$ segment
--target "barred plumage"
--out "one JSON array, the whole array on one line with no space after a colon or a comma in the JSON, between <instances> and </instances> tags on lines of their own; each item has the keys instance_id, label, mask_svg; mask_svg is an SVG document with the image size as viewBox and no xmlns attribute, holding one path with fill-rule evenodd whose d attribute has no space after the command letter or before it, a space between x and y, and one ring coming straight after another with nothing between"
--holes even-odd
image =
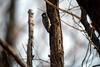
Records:
<instances>
[{"instance_id":1,"label":"barred plumage","mask_svg":"<svg viewBox=\"0 0 100 67\"><path fill-rule=\"evenodd\" d=\"M48 18L47 13L43 13L42 16L42 21L44 26L48 33L50 31L50 27L51 25L49 17Z\"/></svg>"}]
</instances>

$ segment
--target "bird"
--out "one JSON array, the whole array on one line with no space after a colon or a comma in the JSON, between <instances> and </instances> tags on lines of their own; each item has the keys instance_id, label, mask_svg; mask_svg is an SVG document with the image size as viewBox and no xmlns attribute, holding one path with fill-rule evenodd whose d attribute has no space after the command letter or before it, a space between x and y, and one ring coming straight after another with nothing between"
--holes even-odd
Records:
<instances>
[{"instance_id":1,"label":"bird","mask_svg":"<svg viewBox=\"0 0 100 67\"><path fill-rule=\"evenodd\" d=\"M42 22L45 28L48 33L50 32L50 29L51 25L49 17L48 17L46 12L45 12L43 13L42 14Z\"/></svg>"}]
</instances>

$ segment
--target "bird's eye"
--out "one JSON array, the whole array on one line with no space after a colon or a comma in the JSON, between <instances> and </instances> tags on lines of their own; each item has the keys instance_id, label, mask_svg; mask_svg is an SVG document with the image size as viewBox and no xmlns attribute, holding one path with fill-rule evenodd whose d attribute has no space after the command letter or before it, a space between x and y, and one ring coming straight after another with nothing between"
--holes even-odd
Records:
<instances>
[{"instance_id":1,"label":"bird's eye","mask_svg":"<svg viewBox=\"0 0 100 67\"><path fill-rule=\"evenodd\" d=\"M43 17L46 17L46 15L43 15Z\"/></svg>"}]
</instances>

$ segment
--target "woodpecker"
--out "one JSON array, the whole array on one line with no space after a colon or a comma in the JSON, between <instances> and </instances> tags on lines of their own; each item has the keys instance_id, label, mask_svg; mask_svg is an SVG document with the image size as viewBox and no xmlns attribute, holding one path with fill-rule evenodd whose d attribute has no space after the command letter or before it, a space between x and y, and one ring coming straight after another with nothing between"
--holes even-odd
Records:
<instances>
[{"instance_id":1,"label":"woodpecker","mask_svg":"<svg viewBox=\"0 0 100 67\"><path fill-rule=\"evenodd\" d=\"M49 33L51 24L50 21L49 16L48 18L47 13L43 13L42 16L42 21L44 26L48 33Z\"/></svg>"}]
</instances>

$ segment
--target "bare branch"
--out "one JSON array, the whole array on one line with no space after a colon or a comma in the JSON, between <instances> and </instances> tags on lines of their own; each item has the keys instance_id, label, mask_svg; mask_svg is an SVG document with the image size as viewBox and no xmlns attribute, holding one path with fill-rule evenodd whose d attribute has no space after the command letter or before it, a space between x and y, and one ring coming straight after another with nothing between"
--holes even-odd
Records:
<instances>
[{"instance_id":1,"label":"bare branch","mask_svg":"<svg viewBox=\"0 0 100 67\"><path fill-rule=\"evenodd\" d=\"M34 37L33 36L34 30L33 29L34 25L33 20L33 14L31 9L30 8L28 12L29 16L28 14L28 19L29 31L29 36L27 48L27 65L28 67L32 67L32 52L33 40Z\"/></svg>"},{"instance_id":2,"label":"bare branch","mask_svg":"<svg viewBox=\"0 0 100 67\"><path fill-rule=\"evenodd\" d=\"M73 7L68 9L69 12L71 10L77 8L80 6L75 6Z\"/></svg>"},{"instance_id":3,"label":"bare branch","mask_svg":"<svg viewBox=\"0 0 100 67\"><path fill-rule=\"evenodd\" d=\"M100 66L100 64L96 65L92 66L92 67L96 67Z\"/></svg>"},{"instance_id":4,"label":"bare branch","mask_svg":"<svg viewBox=\"0 0 100 67\"><path fill-rule=\"evenodd\" d=\"M0 39L0 44L3 48L8 54L12 55L12 56L21 67L27 67L27 66L21 59L17 53L16 50L15 50L10 46L9 45L9 44L4 41Z\"/></svg>"},{"instance_id":5,"label":"bare branch","mask_svg":"<svg viewBox=\"0 0 100 67\"><path fill-rule=\"evenodd\" d=\"M77 30L81 32L85 32L85 30L82 30L75 27L69 24L62 20L61 19L62 22L72 28Z\"/></svg>"},{"instance_id":6,"label":"bare branch","mask_svg":"<svg viewBox=\"0 0 100 67\"><path fill-rule=\"evenodd\" d=\"M50 62L42 59L32 59L35 60L42 61L50 64Z\"/></svg>"}]
</instances>

